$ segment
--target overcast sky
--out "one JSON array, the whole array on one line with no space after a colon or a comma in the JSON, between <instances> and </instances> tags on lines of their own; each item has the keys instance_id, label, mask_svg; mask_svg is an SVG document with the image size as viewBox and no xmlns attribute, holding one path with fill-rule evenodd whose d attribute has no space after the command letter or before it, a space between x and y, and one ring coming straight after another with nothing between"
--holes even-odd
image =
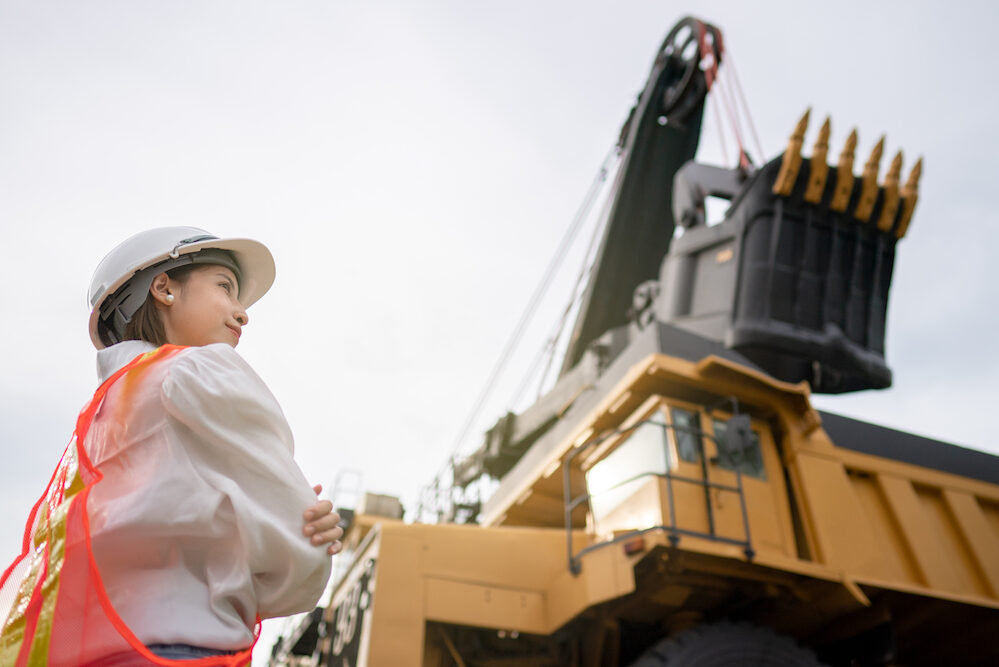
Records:
<instances>
[{"instance_id":1,"label":"overcast sky","mask_svg":"<svg viewBox=\"0 0 999 667\"><path fill-rule=\"evenodd\" d=\"M408 506L446 459L464 420L641 87L660 41L678 18L692 11L722 27L768 159L782 150L792 126L807 106L814 108L809 147L822 116L832 114L834 156L852 127L858 127L857 173L879 135L887 133L885 163L901 147L907 172L918 155L925 157L920 200L909 234L900 244L889 309L887 357L896 377L891 390L816 400L823 408L999 454L993 425L999 368L996 346L999 222L989 201L997 178L996 63L992 30L999 16L991 3L839 2L835 3L647 2L386 2L26 1L0 0L0 314L0 443L5 457L0 472L0 554L6 562L18 552L23 521L69 438L77 411L95 389L94 354L86 333L86 292L94 266L111 247L135 232L162 225L197 225L219 235L255 237L271 247L279 270L273 290L249 311L250 322L239 349L274 390L296 434L298 459L308 478L329 486L343 469L359 471L368 490L402 496ZM567 297L567 278L558 283L466 443L470 448L502 411ZM701 160L724 163L712 115L704 123Z\"/></svg>"}]
</instances>

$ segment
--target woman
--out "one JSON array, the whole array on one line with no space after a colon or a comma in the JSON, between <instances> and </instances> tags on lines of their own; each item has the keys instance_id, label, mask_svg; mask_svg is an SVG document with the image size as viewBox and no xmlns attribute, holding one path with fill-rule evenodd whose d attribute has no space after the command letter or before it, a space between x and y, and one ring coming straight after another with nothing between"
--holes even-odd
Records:
<instances>
[{"instance_id":1,"label":"woman","mask_svg":"<svg viewBox=\"0 0 999 667\"><path fill-rule=\"evenodd\" d=\"M193 227L150 229L117 246L97 267L90 292L90 336L98 351L99 390L78 419L76 433L47 491L31 513L22 555L0 579L0 594L14 599L0 638L0 664L189 665L246 665L260 619L312 610L325 587L342 532L329 501L315 502L320 488L311 489L293 459L293 439L279 406L262 381L234 350L248 321L245 310L267 291L274 280L274 263L266 247L248 239L220 239Z\"/></svg>"}]
</instances>

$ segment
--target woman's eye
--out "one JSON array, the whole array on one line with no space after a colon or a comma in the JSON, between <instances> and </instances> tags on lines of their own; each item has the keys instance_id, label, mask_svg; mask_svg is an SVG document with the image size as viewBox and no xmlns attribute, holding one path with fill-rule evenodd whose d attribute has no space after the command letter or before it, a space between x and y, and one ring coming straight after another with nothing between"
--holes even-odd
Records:
<instances>
[{"instance_id":1,"label":"woman's eye","mask_svg":"<svg viewBox=\"0 0 999 667\"><path fill-rule=\"evenodd\" d=\"M231 284L227 282L220 283L220 284L227 292L231 293L232 288Z\"/></svg>"}]
</instances>

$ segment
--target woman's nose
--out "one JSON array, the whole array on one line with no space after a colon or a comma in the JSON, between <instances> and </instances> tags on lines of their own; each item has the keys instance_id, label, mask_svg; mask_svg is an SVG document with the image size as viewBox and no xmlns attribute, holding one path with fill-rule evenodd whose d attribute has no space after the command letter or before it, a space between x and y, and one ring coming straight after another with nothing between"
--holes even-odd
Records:
<instances>
[{"instance_id":1,"label":"woman's nose","mask_svg":"<svg viewBox=\"0 0 999 667\"><path fill-rule=\"evenodd\" d=\"M234 315L235 320L242 326L246 326L248 322L248 316L245 311L239 310Z\"/></svg>"}]
</instances>

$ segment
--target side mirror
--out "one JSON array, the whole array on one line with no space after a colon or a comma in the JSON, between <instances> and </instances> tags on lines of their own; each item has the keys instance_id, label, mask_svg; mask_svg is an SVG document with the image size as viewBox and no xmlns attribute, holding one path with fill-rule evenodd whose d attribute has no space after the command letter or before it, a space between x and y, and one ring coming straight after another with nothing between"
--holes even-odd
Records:
<instances>
[{"instance_id":1,"label":"side mirror","mask_svg":"<svg viewBox=\"0 0 999 667\"><path fill-rule=\"evenodd\" d=\"M726 421L724 436L719 439L718 446L730 460L737 461L742 459L744 453L753 446L753 435L750 416L746 414L736 414Z\"/></svg>"}]
</instances>

